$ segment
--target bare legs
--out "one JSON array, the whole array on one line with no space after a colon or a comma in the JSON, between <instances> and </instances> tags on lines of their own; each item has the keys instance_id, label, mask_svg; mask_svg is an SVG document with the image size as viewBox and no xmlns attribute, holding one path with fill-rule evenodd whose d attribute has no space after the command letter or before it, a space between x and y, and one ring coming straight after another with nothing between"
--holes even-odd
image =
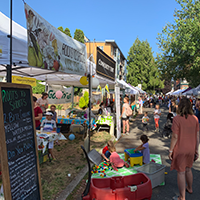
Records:
<instances>
[{"instance_id":1,"label":"bare legs","mask_svg":"<svg viewBox=\"0 0 200 200\"><path fill-rule=\"evenodd\" d=\"M122 120L123 124L123 133L125 134L126 121L127 120Z\"/></svg>"},{"instance_id":2,"label":"bare legs","mask_svg":"<svg viewBox=\"0 0 200 200\"><path fill-rule=\"evenodd\" d=\"M129 133L129 120L123 120L123 131L124 135L126 131L127 132Z\"/></svg>"},{"instance_id":3,"label":"bare legs","mask_svg":"<svg viewBox=\"0 0 200 200\"><path fill-rule=\"evenodd\" d=\"M186 168L186 177L187 189L189 193L192 193L193 192L192 187L193 180L193 176L191 168Z\"/></svg>"},{"instance_id":4,"label":"bare legs","mask_svg":"<svg viewBox=\"0 0 200 200\"><path fill-rule=\"evenodd\" d=\"M179 200L185 200L185 196L186 182L187 184L187 188L188 192L192 193L192 187L193 177L192 173L191 168L186 168L186 171L184 172L177 172L177 180L180 196L179 195Z\"/></svg>"},{"instance_id":5,"label":"bare legs","mask_svg":"<svg viewBox=\"0 0 200 200\"><path fill-rule=\"evenodd\" d=\"M129 134L129 120L126 120L126 123L127 131Z\"/></svg>"}]
</instances>

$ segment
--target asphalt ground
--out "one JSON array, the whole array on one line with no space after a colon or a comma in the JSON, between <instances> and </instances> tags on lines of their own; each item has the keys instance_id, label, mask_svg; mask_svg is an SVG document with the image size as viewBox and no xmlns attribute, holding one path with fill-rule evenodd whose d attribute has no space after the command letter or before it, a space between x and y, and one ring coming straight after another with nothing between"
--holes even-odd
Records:
<instances>
[{"instance_id":1,"label":"asphalt ground","mask_svg":"<svg viewBox=\"0 0 200 200\"><path fill-rule=\"evenodd\" d=\"M153 189L152 193L152 200L171 200L175 196L179 194L177 183L177 175L176 170L170 171L170 166L171 162L168 157L168 152L170 145L170 139L161 137L161 133L163 129L167 119L168 110L166 106L161 106L161 113L162 111L161 117L159 121L160 129L160 133L154 132L155 128L153 114L154 108L143 108L143 112L147 111L150 119L148 126L149 130L144 132L143 130L142 117L144 115L138 115L134 121L130 123L130 135L124 136L120 139L116 145L116 149L118 153L123 153L125 149L130 148L134 148L141 144L140 137L142 134L146 134L149 138L150 153L155 154L161 154L162 162L166 167L165 171L168 173L165 176L165 186L159 186ZM193 182L193 194L186 193L186 200L200 200L200 158L193 164L193 168L192 170L194 179Z\"/></svg>"}]
</instances>

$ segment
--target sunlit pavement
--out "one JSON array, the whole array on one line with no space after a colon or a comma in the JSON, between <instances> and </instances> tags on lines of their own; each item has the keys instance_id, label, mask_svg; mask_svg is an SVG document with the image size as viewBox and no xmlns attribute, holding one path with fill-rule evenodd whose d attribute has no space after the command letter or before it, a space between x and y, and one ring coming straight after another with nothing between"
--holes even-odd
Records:
<instances>
[{"instance_id":1,"label":"sunlit pavement","mask_svg":"<svg viewBox=\"0 0 200 200\"><path fill-rule=\"evenodd\" d=\"M147 111L150 119L149 124L149 132L143 132L143 128L141 120L143 115L138 115L134 121L130 123L130 136L123 136L116 145L117 152L121 153L125 149L129 148L133 148L141 144L139 139L142 134L146 134L149 138L150 152L154 154L160 154L162 159L162 163L166 166L166 170L167 174L165 176L165 186L159 186L153 189L152 200L164 200L162 199L170 200L174 196L179 194L177 185L176 176L176 171L170 171L170 161L168 158L168 151L170 144L170 139L161 137L161 132L163 128L167 118L168 110L166 106L161 106L162 115L159 122L160 126L160 133L154 133L155 128L154 125L153 113L154 109L152 108L144 108L143 111ZM193 174L194 178L193 185L193 195L186 193L186 200L200 200L200 195L199 191L200 185L200 159L193 164Z\"/></svg>"}]
</instances>

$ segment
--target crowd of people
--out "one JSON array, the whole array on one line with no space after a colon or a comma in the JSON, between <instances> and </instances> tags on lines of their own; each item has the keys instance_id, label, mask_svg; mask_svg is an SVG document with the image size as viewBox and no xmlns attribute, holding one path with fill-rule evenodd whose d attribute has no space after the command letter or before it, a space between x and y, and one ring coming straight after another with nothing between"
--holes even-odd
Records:
<instances>
[{"instance_id":1,"label":"crowd of people","mask_svg":"<svg viewBox=\"0 0 200 200\"><path fill-rule=\"evenodd\" d=\"M159 120L162 114L160 106L164 106L167 107L168 111L166 126L170 127L171 134L171 144L169 150L169 158L171 161L171 170L175 169L177 172L177 180L180 196L173 199L185 200L185 191L191 194L193 193L192 186L193 178L191 169L194 161L198 159L199 155L198 153L199 147L199 133L200 111L200 97L189 97L154 95L145 95L140 97L136 100L127 96L121 97L121 108L122 132L123 135L130 135L130 130L129 119L136 110L139 114L143 114L143 107L148 107L154 109L153 113L155 126L155 132L160 132L159 127ZM55 111L55 105L51 105L50 110L47 110L48 106L47 94L43 94L41 98L37 100L37 98L33 96L36 128L38 130L56 131L57 115ZM128 167L130 166L120 158L112 141L108 141L107 145L102 152L102 156L106 161L110 163L114 170L117 170L123 166ZM141 151L143 154L143 163L147 165L150 161L149 139L147 135L142 134L140 138L142 144L135 148L135 151ZM115 109L113 101L106 107L105 103L101 103L98 113L99 114L107 115L108 111L113 113ZM146 111L142 117L143 129L148 131L149 129L148 124L150 119ZM52 159L55 159L52 151L53 147L53 142L49 146L49 151ZM47 118L41 122L40 122L44 114ZM89 108L86 112L87 116L89 113ZM91 117L96 117L93 113Z\"/></svg>"}]
</instances>

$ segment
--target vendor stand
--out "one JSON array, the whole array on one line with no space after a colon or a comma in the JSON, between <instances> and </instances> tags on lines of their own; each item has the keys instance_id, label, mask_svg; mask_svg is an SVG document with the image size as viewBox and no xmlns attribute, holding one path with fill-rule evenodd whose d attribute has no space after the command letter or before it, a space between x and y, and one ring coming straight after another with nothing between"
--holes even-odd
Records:
<instances>
[{"instance_id":1,"label":"vendor stand","mask_svg":"<svg viewBox=\"0 0 200 200\"><path fill-rule=\"evenodd\" d=\"M52 132L48 132L36 131L37 143L38 147L39 161L40 164L47 161L48 159L48 143L52 141L63 140L67 140L63 134L62 133Z\"/></svg>"}]
</instances>

